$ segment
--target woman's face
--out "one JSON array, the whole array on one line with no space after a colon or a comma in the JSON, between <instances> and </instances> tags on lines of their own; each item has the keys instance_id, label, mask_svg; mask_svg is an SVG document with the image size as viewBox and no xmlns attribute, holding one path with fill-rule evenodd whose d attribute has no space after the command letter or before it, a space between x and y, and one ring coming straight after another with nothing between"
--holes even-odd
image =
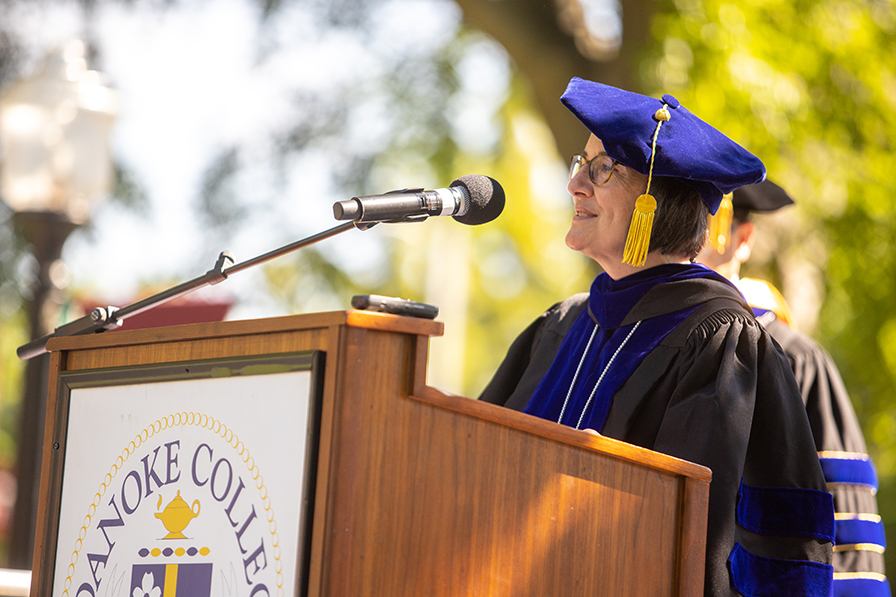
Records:
<instances>
[{"instance_id":1,"label":"woman's face","mask_svg":"<svg viewBox=\"0 0 896 597\"><path fill-rule=\"evenodd\" d=\"M608 181L602 185L595 185L590 180L587 167L581 168L568 184L568 190L573 199L575 211L566 239L567 246L593 259L615 279L632 272L622 272L627 269L622 262L625 243L636 200L646 190L647 176L618 163ZM605 151L602 141L592 134L585 147L584 158L590 159Z\"/></svg>"}]
</instances>

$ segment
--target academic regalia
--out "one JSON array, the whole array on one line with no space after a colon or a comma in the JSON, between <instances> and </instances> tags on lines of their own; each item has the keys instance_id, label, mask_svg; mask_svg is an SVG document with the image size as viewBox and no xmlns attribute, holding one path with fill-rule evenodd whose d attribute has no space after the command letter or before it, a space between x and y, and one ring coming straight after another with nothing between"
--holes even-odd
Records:
<instances>
[{"instance_id":1,"label":"academic regalia","mask_svg":"<svg viewBox=\"0 0 896 597\"><path fill-rule=\"evenodd\" d=\"M700 265L669 264L613 281L604 273L595 280L590 294L577 295L549 309L519 336L480 399L542 416L559 410L551 402L568 402L564 422L577 421L597 379L601 381L588 409L607 413L583 418L604 435L710 467L713 474L710 490L705 587L705 595L830 595L831 585L832 508L798 388L787 362L765 329L757 323L742 297L728 281ZM621 292L634 300L628 303L611 299ZM617 367L626 372L621 378L610 373ZM568 401L569 382L574 378L575 387Z\"/></svg>"},{"instance_id":2,"label":"academic regalia","mask_svg":"<svg viewBox=\"0 0 896 597\"><path fill-rule=\"evenodd\" d=\"M848 393L836 366L826 351L812 339L794 328L791 312L781 293L768 281L740 277L733 281L747 300L759 322L765 326L782 348L790 363L802 395L829 491L833 495L835 511L835 528L833 597L889 597L891 593L884 566L885 532L877 507L877 472L867 452L863 435ZM710 221L711 241L720 252L724 252L732 220L747 221L753 213L769 213L793 204L793 200L784 189L769 180L741 187L733 192L727 205L732 217L726 216L721 208Z\"/></svg>"},{"instance_id":3,"label":"academic regalia","mask_svg":"<svg viewBox=\"0 0 896 597\"><path fill-rule=\"evenodd\" d=\"M834 597L889 597L891 593L884 566L885 532L878 510L876 495L878 485L876 469L867 452L865 441L849 396L838 370L828 353L812 339L789 325L787 318L787 306L782 297L776 302L767 302L768 294L760 290L767 285L780 298L780 293L768 282L750 279L738 279L735 283L747 299L757 317L780 345L790 363L802 396L829 491L833 495L835 511Z\"/></svg>"},{"instance_id":4,"label":"academic regalia","mask_svg":"<svg viewBox=\"0 0 896 597\"><path fill-rule=\"evenodd\" d=\"M601 142L607 158L647 176L646 190L636 198L621 259L628 273L615 279L605 273L597 276L588 295L578 295L548 310L518 337L481 399L578 428L592 428L609 437L701 464L712 469L709 500L705 587L707 596L831 595L832 580L833 505L825 483L798 388L785 357L730 282L700 264L665 264L637 270L647 264L658 203L650 191L653 176L672 177L694 190L711 214L718 210L725 194L765 179L765 167L758 158L694 115L669 94L657 99L574 77L560 99ZM588 159L575 155L569 168L572 181L584 167L595 189L611 179L592 168L600 154Z\"/></svg>"}]
</instances>

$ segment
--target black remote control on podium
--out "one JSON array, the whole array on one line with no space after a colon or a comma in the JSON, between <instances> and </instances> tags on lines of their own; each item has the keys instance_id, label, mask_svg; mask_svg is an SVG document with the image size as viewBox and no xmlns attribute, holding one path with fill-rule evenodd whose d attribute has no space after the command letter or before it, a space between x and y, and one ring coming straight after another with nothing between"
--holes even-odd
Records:
<instances>
[{"instance_id":1,"label":"black remote control on podium","mask_svg":"<svg viewBox=\"0 0 896 597\"><path fill-rule=\"evenodd\" d=\"M439 310L437 306L418 302L412 300L393 297L389 297L378 295L369 294L365 295L356 295L352 297L351 302L352 307L356 309L367 310L371 310L393 314L409 316L430 319L434 319L438 314Z\"/></svg>"}]
</instances>

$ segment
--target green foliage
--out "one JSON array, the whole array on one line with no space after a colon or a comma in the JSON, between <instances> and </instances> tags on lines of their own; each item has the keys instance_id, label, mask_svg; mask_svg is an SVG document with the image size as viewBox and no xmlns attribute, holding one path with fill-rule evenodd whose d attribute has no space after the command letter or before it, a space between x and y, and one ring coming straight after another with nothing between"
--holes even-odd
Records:
<instances>
[{"instance_id":1,"label":"green foliage","mask_svg":"<svg viewBox=\"0 0 896 597\"><path fill-rule=\"evenodd\" d=\"M677 0L664 2L654 25L656 59L647 60L644 73L653 89L676 95L687 107L760 156L768 167L769 177L783 186L796 198L798 206L780 233L767 262L753 265L754 270L777 273L795 312L812 308L808 301L792 300L798 293L786 291L805 270L816 271L821 299L816 335L839 365L854 402L882 482L878 499L892 545L896 532L896 380L896 318L891 307L896 303L896 246L896 200L893 195L893 174L896 170L896 79L892 58L896 45L896 5L892 1L832 0L753 0L739 4L721 0ZM896 569L896 554L889 550L888 569Z\"/></svg>"},{"instance_id":2,"label":"green foliage","mask_svg":"<svg viewBox=\"0 0 896 597\"><path fill-rule=\"evenodd\" d=\"M477 306L472 312L467 347L467 364L465 393L475 397L483 388L502 359L511 341L546 308L574 293L587 291L593 274L586 259L567 248L563 240L572 215L572 203L565 188L566 178L566 163L558 156L549 131L534 109L524 86L516 79L501 115L505 133L502 139L502 152L489 171L503 184L507 197L506 209L499 219L488 225L476 239L475 281L470 290L471 302Z\"/></svg>"},{"instance_id":3,"label":"green foliage","mask_svg":"<svg viewBox=\"0 0 896 597\"><path fill-rule=\"evenodd\" d=\"M593 275L586 260L562 243L571 215L571 201L566 194L566 163L557 154L552 136L533 106L525 85L513 78L504 98L499 100L490 128L499 131L492 143L469 142L448 117L474 93L461 81L465 61L486 54L498 65L508 60L497 45L480 34L468 31L458 36L428 65L417 64L414 88L404 85L406 65L389 75L388 85L368 81L360 85L389 93L398 126L384 150L369 159L364 169L353 167L346 170L365 173L364 178L339 180L337 184L351 194L361 194L359 187L377 192L413 181L436 180L438 186L465 174L486 173L502 183L507 199L503 215L489 224L468 228L446 218L433 218L422 224L383 225L364 232L353 231L338 240L356 244L358 252L379 251L374 270L357 271L340 258L338 250L309 249L265 267L266 292L291 312L346 308L352 293L371 293L423 300L438 305L447 328L445 338L432 339L432 351L459 342L456 353L463 356L444 378L436 374L430 381L444 389L475 397L483 389L515 336L543 310L572 293L586 291ZM302 141L287 150L304 151L309 139L347 151L356 149L335 141L345 134L340 124L346 116L330 105L333 116L306 123L283 137Z\"/></svg>"},{"instance_id":4,"label":"green foliage","mask_svg":"<svg viewBox=\"0 0 896 597\"><path fill-rule=\"evenodd\" d=\"M24 363L17 358L15 349L28 341L24 331L27 327L23 313L19 311L0 321L0 398L0 469L13 470L17 453L18 426L23 384Z\"/></svg>"}]
</instances>

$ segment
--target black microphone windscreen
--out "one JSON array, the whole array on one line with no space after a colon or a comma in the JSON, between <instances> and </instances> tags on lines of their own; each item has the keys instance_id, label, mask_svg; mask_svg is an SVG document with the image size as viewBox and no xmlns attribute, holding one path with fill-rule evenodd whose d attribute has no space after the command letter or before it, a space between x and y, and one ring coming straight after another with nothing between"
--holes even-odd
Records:
<instances>
[{"instance_id":1,"label":"black microphone windscreen","mask_svg":"<svg viewBox=\"0 0 896 597\"><path fill-rule=\"evenodd\" d=\"M486 223L495 219L502 213L505 202L505 194L503 188L495 179L482 175L466 175L458 178L451 183L450 187L461 186L468 190L471 200L470 209L465 215L453 216L456 221L468 225L477 225Z\"/></svg>"}]
</instances>

